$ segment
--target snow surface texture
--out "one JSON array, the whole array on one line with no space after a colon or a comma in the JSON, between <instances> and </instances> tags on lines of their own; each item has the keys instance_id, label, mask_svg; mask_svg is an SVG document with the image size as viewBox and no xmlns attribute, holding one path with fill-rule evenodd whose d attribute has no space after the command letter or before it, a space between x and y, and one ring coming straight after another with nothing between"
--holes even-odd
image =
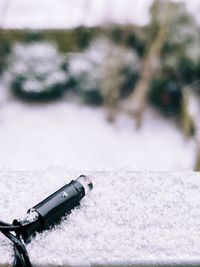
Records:
<instances>
[{"instance_id":1,"label":"snow surface texture","mask_svg":"<svg viewBox=\"0 0 200 267\"><path fill-rule=\"evenodd\" d=\"M124 168L136 171L152 170L155 171L176 171L189 169L193 168L195 161L195 144L190 140L185 139L180 131L172 123L149 110L145 114L142 127L138 131L135 127L133 119L119 114L115 123L111 124L106 121L106 114L104 109L85 106L65 100L53 103L37 105L32 105L15 101L10 98L2 100L0 107L0 166L14 170L26 170L49 167L50 166L84 169L112 170L118 168Z\"/></svg>"},{"instance_id":2,"label":"snow surface texture","mask_svg":"<svg viewBox=\"0 0 200 267\"><path fill-rule=\"evenodd\" d=\"M44 1L36 0L32 1L22 0L0 0L0 27L9 28L35 28L39 29L46 28L69 28L83 25L92 26L107 23L134 23L142 25L146 24L149 19L149 8L153 0L108 0L76 0L72 1L68 0L42 0ZM200 5L199 0L184 0L188 9L197 19L200 23L199 17ZM180 2L180 0L175 0L175 2Z\"/></svg>"},{"instance_id":3,"label":"snow surface texture","mask_svg":"<svg viewBox=\"0 0 200 267\"><path fill-rule=\"evenodd\" d=\"M150 172L142 173L122 171L112 172L89 172L85 173L92 177L94 188L92 192L82 200L80 208L73 210L71 214L63 220L61 224L53 229L37 235L27 247L31 261L37 266L46 266L50 264L54 266L87 266L95 264L107 265L109 263L132 263L143 260L156 262L173 260L190 261L199 260L200 234L200 173L189 172L165 173L154 173ZM82 172L48 168L50 169L27 172L0 171L0 218L11 223L13 218L23 218L28 209L65 184L79 176ZM9 241L0 234L0 264L7 264L12 262L12 249Z\"/></svg>"}]
</instances>

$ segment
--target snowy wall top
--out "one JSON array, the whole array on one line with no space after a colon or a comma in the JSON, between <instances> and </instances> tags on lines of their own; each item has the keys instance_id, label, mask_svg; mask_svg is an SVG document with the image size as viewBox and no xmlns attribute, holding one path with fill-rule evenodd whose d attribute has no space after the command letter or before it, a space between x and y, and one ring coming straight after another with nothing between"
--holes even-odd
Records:
<instances>
[{"instance_id":1,"label":"snowy wall top","mask_svg":"<svg viewBox=\"0 0 200 267\"><path fill-rule=\"evenodd\" d=\"M49 28L54 29L70 28L82 25L92 26L104 23L132 23L142 25L146 24L149 19L149 8L153 0L112 0L108 1L104 0L78 0L74 1L56 0L51 1L45 0L42 1L38 0L31 1L21 0L0 0L0 27L3 28L25 29L23 28L45 29ZM189 10L199 19L200 4L198 0L189 1L185 0Z\"/></svg>"},{"instance_id":2,"label":"snowy wall top","mask_svg":"<svg viewBox=\"0 0 200 267\"><path fill-rule=\"evenodd\" d=\"M95 266L99 264L102 266L119 264L120 266L130 264L134 266L142 266L138 263L146 263L146 266L153 266L153 263L172 262L180 265L183 260L190 264L197 262L195 266L199 266L200 260L199 250L200 244L200 173L189 172L171 173L137 173L124 171L114 172L99 172L95 171L87 173L93 177L94 190L82 200L80 208L75 210L56 228L37 235L27 247L31 260L35 266ZM80 172L61 169L47 169L28 172L20 172L0 171L0 219L11 223L14 218L22 218L27 210L54 191L71 180L79 176ZM9 241L0 234L0 266L6 266L12 262L12 248Z\"/></svg>"}]
</instances>

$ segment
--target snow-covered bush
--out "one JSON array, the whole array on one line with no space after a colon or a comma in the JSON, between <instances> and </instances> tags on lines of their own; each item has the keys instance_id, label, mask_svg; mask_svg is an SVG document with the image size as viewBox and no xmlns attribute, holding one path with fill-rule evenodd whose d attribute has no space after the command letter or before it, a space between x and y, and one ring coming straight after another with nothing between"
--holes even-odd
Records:
<instances>
[{"instance_id":1,"label":"snow-covered bush","mask_svg":"<svg viewBox=\"0 0 200 267\"><path fill-rule=\"evenodd\" d=\"M99 76L99 67L97 63L90 57L85 53L76 54L71 56L70 59L69 67L70 77L70 81L69 83L73 90L85 100L83 101L93 104L100 104L102 103L102 99L101 86Z\"/></svg>"},{"instance_id":2,"label":"snow-covered bush","mask_svg":"<svg viewBox=\"0 0 200 267\"><path fill-rule=\"evenodd\" d=\"M169 23L166 39L162 49L161 54L162 71L170 73L185 86L189 85L199 78L198 71L200 59L200 47L199 45L200 41L199 26L197 22L193 16L187 11L186 3L182 2L178 3L160 0L156 0L153 4L157 3L158 15L159 19L158 23L162 25L164 22L164 14L162 15L163 2L167 2L171 4L170 12L165 12L168 17ZM173 79L171 76L169 79Z\"/></svg>"},{"instance_id":3,"label":"snow-covered bush","mask_svg":"<svg viewBox=\"0 0 200 267\"><path fill-rule=\"evenodd\" d=\"M102 37L93 41L90 46L85 52L70 56L69 65L69 70L72 82L76 91L81 95L82 95L85 101L91 103L96 104L101 103L106 95L111 91L117 89L119 96L126 96L132 90L137 79L138 73L140 66L139 60L136 53L131 50L121 46L116 45L107 38Z\"/></svg>"},{"instance_id":4,"label":"snow-covered bush","mask_svg":"<svg viewBox=\"0 0 200 267\"><path fill-rule=\"evenodd\" d=\"M10 83L11 88L14 94L20 97L33 100L44 100L61 96L64 93L68 79L68 75L64 67L66 63L66 59L61 55L59 53L56 46L54 44L47 42L33 42L26 44L16 44L13 48L13 50L9 59L9 67L7 76Z\"/></svg>"}]
</instances>

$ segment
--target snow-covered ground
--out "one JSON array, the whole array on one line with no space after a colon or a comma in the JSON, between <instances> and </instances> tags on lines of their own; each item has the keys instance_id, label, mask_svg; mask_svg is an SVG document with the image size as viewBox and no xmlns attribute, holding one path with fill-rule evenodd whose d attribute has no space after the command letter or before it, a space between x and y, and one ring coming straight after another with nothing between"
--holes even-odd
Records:
<instances>
[{"instance_id":1,"label":"snow-covered ground","mask_svg":"<svg viewBox=\"0 0 200 267\"><path fill-rule=\"evenodd\" d=\"M146 24L149 19L149 8L153 0L108 0L76 0L72 1L68 0L42 0L44 1L36 0L0 0L0 27L11 28L35 28L39 29L44 28L69 28L81 25L93 26L94 25L110 22L121 23L134 23L142 25ZM188 9L197 19L200 22L199 18L200 4L199 0L184 0ZM180 2L180 0L175 0L176 2Z\"/></svg>"},{"instance_id":2,"label":"snow-covered ground","mask_svg":"<svg viewBox=\"0 0 200 267\"><path fill-rule=\"evenodd\" d=\"M27 77L33 82L38 73L44 75L49 68L55 73L55 64L59 58L54 47L38 43L37 47L15 46L15 53L11 55L10 62L14 62L15 67L13 72L13 66L9 66L1 80L0 85L0 167L10 168L16 170L43 168L50 166L65 167L69 169L89 169L107 170L123 168L135 170L159 170L166 171L192 169L195 163L195 144L190 140L186 140L181 132L174 124L151 110L147 110L142 127L139 130L135 128L134 120L125 115L119 114L115 123L112 124L106 121L106 110L102 107L93 107L84 105L74 99L72 100L68 95L59 101L43 104L33 104L22 102L12 96L10 92L10 78L18 73ZM194 102L191 106L191 112L199 118L200 111L197 113L196 107L200 105ZM95 56L101 59L101 53L97 53L89 54L91 59ZM81 70L82 64L78 64L75 68L76 71ZM32 63L31 68L28 64L29 60ZM50 78L54 76L49 74ZM87 89L90 86L86 84ZM34 70L37 69L36 75ZM81 85L83 87L84 80Z\"/></svg>"},{"instance_id":3,"label":"snow-covered ground","mask_svg":"<svg viewBox=\"0 0 200 267\"><path fill-rule=\"evenodd\" d=\"M42 168L49 166L65 167L69 169L110 169L123 168L135 170L160 170L164 171L173 170L182 170L194 168L195 147L192 141L185 140L183 136L175 126L168 121L155 115L152 111L148 111L145 116L143 126L139 131L135 129L133 120L123 115L119 115L117 121L113 124L108 123L105 118L106 117L105 110L101 108L90 107L73 102L69 100L65 100L47 104L28 104L12 99L8 101L2 98L0 106L0 166L16 170L20 170Z\"/></svg>"},{"instance_id":4,"label":"snow-covered ground","mask_svg":"<svg viewBox=\"0 0 200 267\"><path fill-rule=\"evenodd\" d=\"M192 172L162 173L135 173L123 171L107 172L93 172L88 173L92 178L94 188L90 194L81 200L80 208L73 210L71 214L63 220L59 226L36 236L27 247L31 262L36 266L63 266L86 267L103 266L181 266L200 266L199 250L200 238L200 211L199 207L200 199L200 174ZM0 171L0 218L10 223L15 218L24 218L28 208L32 207L53 192L73 179L77 178L82 172L78 170L70 173L65 169L58 169L50 168L43 170L28 172ZM13 252L11 244L4 236L0 234L0 256L0 267L6 267L13 259ZM183 264L184 260L189 264Z\"/></svg>"}]
</instances>

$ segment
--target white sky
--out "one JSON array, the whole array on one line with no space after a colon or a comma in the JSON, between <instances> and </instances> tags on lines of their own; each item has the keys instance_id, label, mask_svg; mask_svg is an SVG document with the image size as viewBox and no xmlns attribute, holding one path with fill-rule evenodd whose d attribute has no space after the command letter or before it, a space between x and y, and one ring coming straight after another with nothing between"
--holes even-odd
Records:
<instances>
[{"instance_id":1,"label":"white sky","mask_svg":"<svg viewBox=\"0 0 200 267\"><path fill-rule=\"evenodd\" d=\"M153 0L85 0L31 0L0 0L0 26L8 28L69 28L83 24L88 25L93 25L106 22L135 23L142 25L148 22L148 13L149 7ZM185 0L190 11L192 11L197 18L200 10L200 0Z\"/></svg>"}]
</instances>

